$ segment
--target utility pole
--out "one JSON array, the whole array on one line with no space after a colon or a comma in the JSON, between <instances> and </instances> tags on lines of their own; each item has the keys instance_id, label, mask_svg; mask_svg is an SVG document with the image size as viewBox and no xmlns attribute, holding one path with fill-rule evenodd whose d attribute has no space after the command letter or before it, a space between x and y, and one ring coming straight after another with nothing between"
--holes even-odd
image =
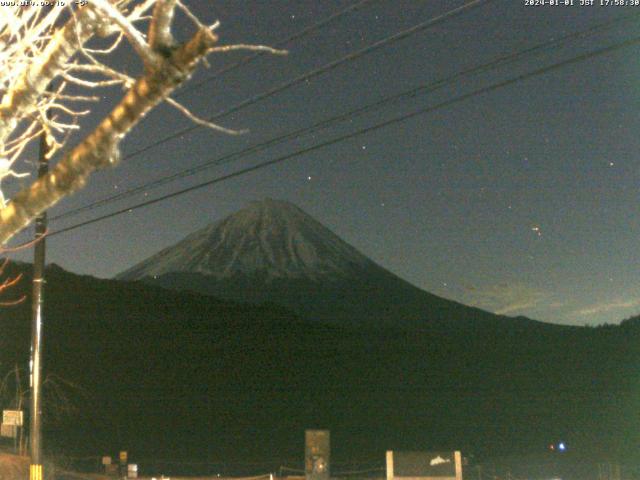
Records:
<instances>
[{"instance_id":1,"label":"utility pole","mask_svg":"<svg viewBox=\"0 0 640 480\"><path fill-rule=\"evenodd\" d=\"M35 237L33 275L32 306L32 319L30 373L31 401L30 416L30 480L42 480L43 476L41 436L42 396L42 327L44 298L43 293L45 278L45 266L47 215L46 210L35 219ZM47 154L49 150L46 134L44 131L40 137L38 169L37 173L39 179L48 172L48 163Z\"/></svg>"}]
</instances>

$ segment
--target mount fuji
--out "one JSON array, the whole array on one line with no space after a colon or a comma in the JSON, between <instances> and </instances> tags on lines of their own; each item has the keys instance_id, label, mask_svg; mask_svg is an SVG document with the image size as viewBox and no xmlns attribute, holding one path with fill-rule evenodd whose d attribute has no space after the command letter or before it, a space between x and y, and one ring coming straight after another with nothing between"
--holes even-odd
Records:
<instances>
[{"instance_id":1,"label":"mount fuji","mask_svg":"<svg viewBox=\"0 0 640 480\"><path fill-rule=\"evenodd\" d=\"M119 280L139 280L172 289L193 291L231 300L258 304L273 303L285 306L304 318L366 326L395 326L424 328L440 325L474 326L482 322L518 324L540 323L528 319L502 317L430 294L410 284L374 262L295 205L284 201L267 199L254 202L238 212L189 235L178 243L161 251L117 276Z\"/></svg>"}]
</instances>

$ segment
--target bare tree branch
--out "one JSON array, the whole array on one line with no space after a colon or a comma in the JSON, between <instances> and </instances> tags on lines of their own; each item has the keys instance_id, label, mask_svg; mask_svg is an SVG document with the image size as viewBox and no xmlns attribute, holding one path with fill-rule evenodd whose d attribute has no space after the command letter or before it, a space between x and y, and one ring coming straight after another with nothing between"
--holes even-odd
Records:
<instances>
[{"instance_id":1,"label":"bare tree branch","mask_svg":"<svg viewBox=\"0 0 640 480\"><path fill-rule=\"evenodd\" d=\"M232 135L237 135L248 132L245 130L235 130L226 128L209 121L200 118L195 115L188 109L184 106L172 98L166 98L166 102L177 109L191 121L206 128L225 133Z\"/></svg>"},{"instance_id":2,"label":"bare tree branch","mask_svg":"<svg viewBox=\"0 0 640 480\"><path fill-rule=\"evenodd\" d=\"M244 49L282 54L286 52L259 45L235 45L217 46L216 23L208 28L179 0L93 0L87 6L64 9L10 8L0 16L0 71L8 72L0 77L0 181L27 176L13 168L28 144L44 135L49 149L46 158L52 158L61 149L66 148L51 171L6 201L0 185L0 246L4 244L38 215L64 197L83 187L92 172L118 163L120 142L150 109L165 100L196 124L234 135L241 132L224 128L196 116L187 107L170 98L170 94L189 78L199 62L206 62L206 54ZM79 117L89 114L88 108L70 106L71 102L95 102L101 99L96 95L87 95L85 91L120 85L127 91L116 107L99 124L97 128L69 149L66 142L79 127ZM137 80L101 59L117 48L125 37L142 61L144 72ZM196 27L196 33L184 44L177 44L172 32L172 25L178 7ZM93 37L105 37L105 41L96 48L89 48L88 43ZM146 36L135 24L148 19L149 23Z\"/></svg>"},{"instance_id":3,"label":"bare tree branch","mask_svg":"<svg viewBox=\"0 0 640 480\"><path fill-rule=\"evenodd\" d=\"M157 55L149 45L142 35L119 10L115 7L107 0L91 0L91 5L103 13L120 28L131 44L134 49L142 59L145 64L150 66L155 67L159 64L159 59Z\"/></svg>"},{"instance_id":4,"label":"bare tree branch","mask_svg":"<svg viewBox=\"0 0 640 480\"><path fill-rule=\"evenodd\" d=\"M149 42L152 48L156 51L163 51L174 46L175 42L171 30L171 25L173 18L176 5L176 0L157 0L155 6L151 23L149 29Z\"/></svg>"},{"instance_id":5,"label":"bare tree branch","mask_svg":"<svg viewBox=\"0 0 640 480\"><path fill-rule=\"evenodd\" d=\"M39 100L52 80L63 71L64 66L77 51L79 47L78 38L82 41L90 37L95 27L99 23L96 11L88 8L82 8L74 18L69 20L66 26L57 31L47 45L44 51L25 67L24 71L19 75L15 84L5 94L0 105L0 144L3 144L16 127L21 118L35 109Z\"/></svg>"},{"instance_id":6,"label":"bare tree branch","mask_svg":"<svg viewBox=\"0 0 640 480\"><path fill-rule=\"evenodd\" d=\"M37 181L28 189L17 194L8 206L0 210L0 244L4 243L44 210L54 205L63 197L81 188L93 171L115 164L119 160L118 147L123 136L133 128L151 108L168 97L170 93L190 76L199 61L214 47L218 37L208 29L200 29L186 44L174 51L170 58L166 59L162 67L138 79L122 100L89 136L61 159L52 171Z\"/></svg>"}]
</instances>

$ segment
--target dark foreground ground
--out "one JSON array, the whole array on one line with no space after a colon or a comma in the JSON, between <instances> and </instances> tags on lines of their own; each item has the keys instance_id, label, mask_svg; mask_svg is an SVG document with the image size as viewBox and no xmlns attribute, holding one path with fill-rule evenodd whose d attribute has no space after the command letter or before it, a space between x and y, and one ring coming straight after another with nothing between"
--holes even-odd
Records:
<instances>
[{"instance_id":1,"label":"dark foreground ground","mask_svg":"<svg viewBox=\"0 0 640 480\"><path fill-rule=\"evenodd\" d=\"M640 466L608 462L594 462L571 455L558 455L550 454L499 458L481 463L467 457L462 475L465 480L632 480L640 479ZM163 471L162 462L141 464L139 480L169 479L174 480L305 480L301 472L293 472L293 468L284 467L272 472L266 471L250 475L223 475L215 472L215 468L206 474L202 473L198 475L188 471L188 465L182 473L176 470L177 464L167 470L167 464ZM100 468L97 464L92 471L88 471L87 466L74 468L72 460L68 458L55 462L49 460L45 462L45 477L49 480L114 480L119 477L97 473ZM0 452L0 480L27 480L29 476L29 458ZM333 470L332 480L386 480L383 463L378 467L359 471L357 465L351 466L357 470L345 470L348 466L344 465Z\"/></svg>"}]
</instances>

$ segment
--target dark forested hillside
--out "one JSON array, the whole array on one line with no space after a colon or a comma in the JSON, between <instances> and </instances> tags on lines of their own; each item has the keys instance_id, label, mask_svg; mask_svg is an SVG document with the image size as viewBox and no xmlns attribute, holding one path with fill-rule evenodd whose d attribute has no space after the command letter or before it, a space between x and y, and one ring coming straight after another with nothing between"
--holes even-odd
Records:
<instances>
[{"instance_id":1,"label":"dark forested hillside","mask_svg":"<svg viewBox=\"0 0 640 480\"><path fill-rule=\"evenodd\" d=\"M542 451L548 443L563 438L575 450L591 456L632 454L639 439L640 324L630 320L621 326L601 328L568 328L534 322L487 321L459 328L437 324L424 329L360 328L302 320L276 305L248 306L190 293L170 291L136 282L125 282L74 275L54 266L48 269L45 317L45 368L81 385L88 395L78 398L80 412L63 425L49 425L46 435L48 448L73 446L75 451L93 455L126 447L140 456L165 458L252 459L300 457L302 430L318 426L332 429L335 459L381 457L385 449L434 449L459 448L481 455ZM30 309L27 303L1 311L0 362L5 371L17 362L27 364Z\"/></svg>"}]
</instances>

